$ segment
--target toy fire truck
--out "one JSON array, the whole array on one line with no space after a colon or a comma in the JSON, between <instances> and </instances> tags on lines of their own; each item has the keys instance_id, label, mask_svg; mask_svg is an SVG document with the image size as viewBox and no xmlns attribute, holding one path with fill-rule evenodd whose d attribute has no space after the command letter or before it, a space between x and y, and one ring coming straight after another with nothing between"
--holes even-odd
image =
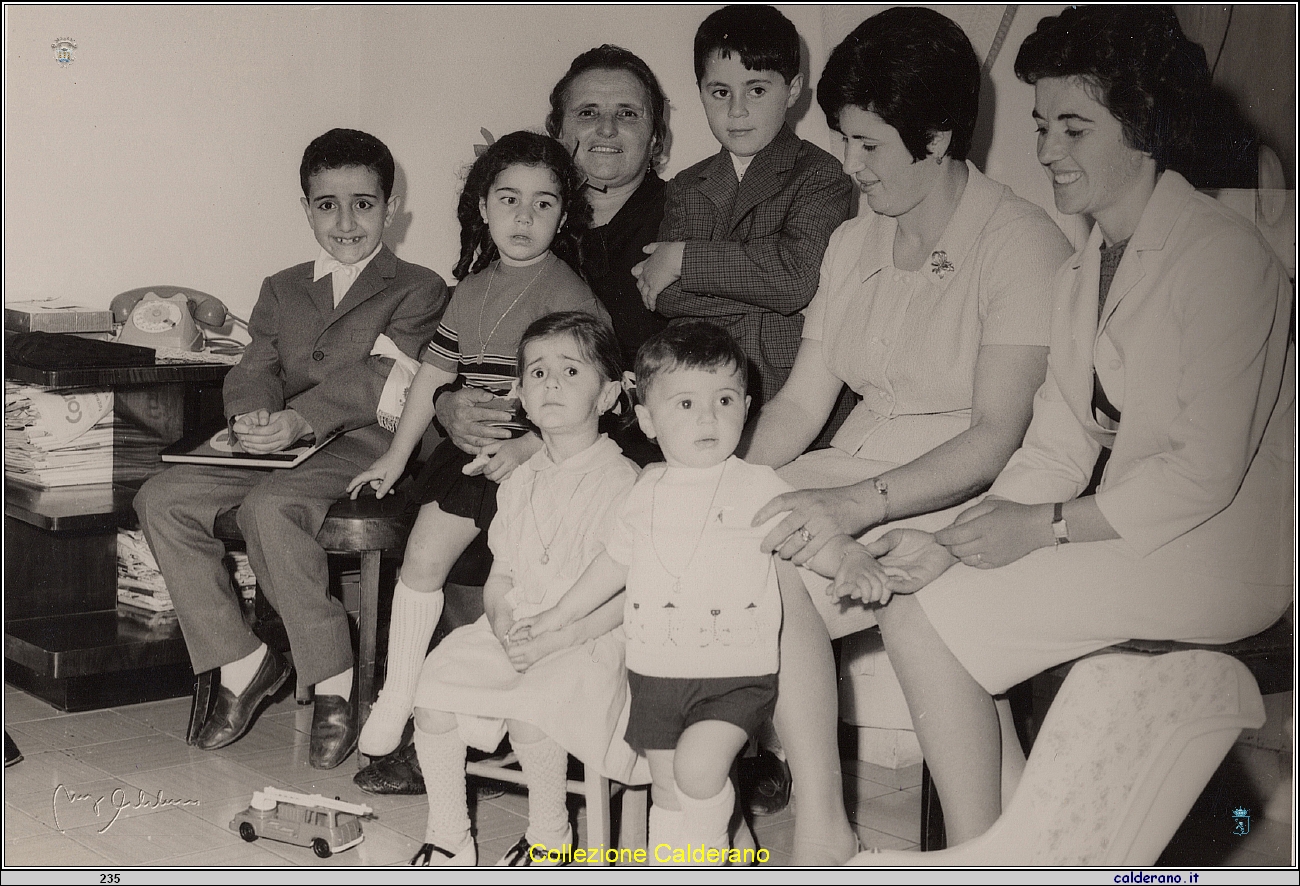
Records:
<instances>
[{"instance_id":1,"label":"toy fire truck","mask_svg":"<svg viewBox=\"0 0 1300 886\"><path fill-rule=\"evenodd\" d=\"M234 817L228 827L250 843L260 837L302 846L309 846L319 858L328 858L332 854L355 846L363 840L360 819L374 814L370 806L328 799L318 794L308 795L269 787L253 793L249 808Z\"/></svg>"}]
</instances>

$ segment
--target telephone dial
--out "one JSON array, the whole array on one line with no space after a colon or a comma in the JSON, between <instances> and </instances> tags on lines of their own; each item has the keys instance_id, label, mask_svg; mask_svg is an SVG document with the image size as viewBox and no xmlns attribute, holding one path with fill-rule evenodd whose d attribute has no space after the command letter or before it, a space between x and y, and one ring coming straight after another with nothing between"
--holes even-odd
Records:
<instances>
[{"instance_id":1,"label":"telephone dial","mask_svg":"<svg viewBox=\"0 0 1300 886\"><path fill-rule=\"evenodd\" d=\"M200 326L216 331L221 330L232 320L243 323L229 313L225 305L216 297L189 288L173 286L153 286L130 290L113 298L111 305L115 323L122 324L115 340L123 343L151 347L166 347L192 351L202 350L205 344L205 336Z\"/></svg>"}]
</instances>

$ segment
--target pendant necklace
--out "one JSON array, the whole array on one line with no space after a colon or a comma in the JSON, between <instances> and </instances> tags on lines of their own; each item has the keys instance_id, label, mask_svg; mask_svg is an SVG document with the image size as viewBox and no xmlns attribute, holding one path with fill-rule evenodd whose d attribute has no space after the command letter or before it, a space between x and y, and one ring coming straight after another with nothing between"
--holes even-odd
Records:
<instances>
[{"instance_id":1,"label":"pendant necklace","mask_svg":"<svg viewBox=\"0 0 1300 886\"><path fill-rule=\"evenodd\" d=\"M540 478L540 474L536 477L530 487L529 494L529 505L538 537L543 549L543 553L539 559L542 565L548 565L550 561L549 553L550 547L554 544L563 525L563 515L567 513L578 491L588 475L584 473L570 494L563 509L559 510L560 517L549 540L544 537L534 504L534 494Z\"/></svg>"},{"instance_id":2,"label":"pendant necklace","mask_svg":"<svg viewBox=\"0 0 1300 886\"><path fill-rule=\"evenodd\" d=\"M660 566L674 581L673 590L675 594L681 592L682 578L690 569L708 525L708 519L714 505L728 464L724 461L717 483L705 511L700 527L688 558L680 574L674 573L670 570L659 553L657 544L655 540L655 503L658 485L663 478L664 474L657 478L651 496L650 539L652 550Z\"/></svg>"},{"instance_id":3,"label":"pendant necklace","mask_svg":"<svg viewBox=\"0 0 1300 886\"><path fill-rule=\"evenodd\" d=\"M477 327L481 348L477 361L480 366L483 362L490 341L502 322L539 278L550 264L550 254L540 262L540 267L534 276L499 317L485 339L482 332L483 317L486 306L489 302L493 284L500 262L499 260L493 264L488 280L486 293L480 305Z\"/></svg>"}]
</instances>

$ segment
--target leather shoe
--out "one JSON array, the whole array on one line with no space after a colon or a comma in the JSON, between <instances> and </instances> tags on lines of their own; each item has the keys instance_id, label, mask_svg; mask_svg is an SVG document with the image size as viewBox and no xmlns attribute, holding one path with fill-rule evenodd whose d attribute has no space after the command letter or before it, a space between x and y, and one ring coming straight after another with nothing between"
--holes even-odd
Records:
<instances>
[{"instance_id":1,"label":"leather shoe","mask_svg":"<svg viewBox=\"0 0 1300 886\"><path fill-rule=\"evenodd\" d=\"M204 723L195 742L196 746L205 750L215 750L232 744L248 731L259 708L269 698L283 685L289 675L290 667L278 654L268 649L252 680L244 690L237 696L224 686L219 686L213 709Z\"/></svg>"},{"instance_id":2,"label":"leather shoe","mask_svg":"<svg viewBox=\"0 0 1300 886\"><path fill-rule=\"evenodd\" d=\"M375 794L400 795L418 795L426 793L425 784L414 745L410 743L390 754L376 759L355 774L354 783L363 790Z\"/></svg>"},{"instance_id":3,"label":"leather shoe","mask_svg":"<svg viewBox=\"0 0 1300 886\"><path fill-rule=\"evenodd\" d=\"M311 735L309 762L312 767L318 769L332 769L341 764L356 747L359 732L352 702L336 695L318 695L315 699Z\"/></svg>"},{"instance_id":4,"label":"leather shoe","mask_svg":"<svg viewBox=\"0 0 1300 886\"><path fill-rule=\"evenodd\" d=\"M774 814L786 808L790 800L792 780L788 764L770 751L762 748L756 756L741 758L738 767L738 784L740 797L746 808L755 815L765 816Z\"/></svg>"}]
</instances>

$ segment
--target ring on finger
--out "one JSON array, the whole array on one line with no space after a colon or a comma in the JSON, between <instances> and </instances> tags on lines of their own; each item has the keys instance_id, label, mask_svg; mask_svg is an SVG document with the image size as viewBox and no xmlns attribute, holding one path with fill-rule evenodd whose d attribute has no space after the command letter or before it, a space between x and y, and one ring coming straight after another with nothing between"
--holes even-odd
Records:
<instances>
[{"instance_id":1,"label":"ring on finger","mask_svg":"<svg viewBox=\"0 0 1300 886\"><path fill-rule=\"evenodd\" d=\"M976 553L975 557L976 564L983 565L983 559L981 553Z\"/></svg>"},{"instance_id":2,"label":"ring on finger","mask_svg":"<svg viewBox=\"0 0 1300 886\"><path fill-rule=\"evenodd\" d=\"M797 531L800 538L805 545L811 541L813 536L807 528L808 527L802 527Z\"/></svg>"}]
</instances>

